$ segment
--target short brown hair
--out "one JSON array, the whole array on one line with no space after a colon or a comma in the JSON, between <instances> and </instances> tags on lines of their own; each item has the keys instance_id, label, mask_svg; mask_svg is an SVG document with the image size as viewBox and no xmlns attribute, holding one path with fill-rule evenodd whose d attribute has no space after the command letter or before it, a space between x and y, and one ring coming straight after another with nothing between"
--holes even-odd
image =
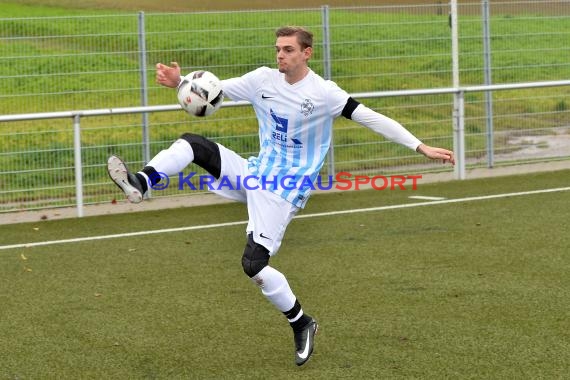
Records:
<instances>
[{"instance_id":1,"label":"short brown hair","mask_svg":"<svg viewBox=\"0 0 570 380\"><path fill-rule=\"evenodd\" d=\"M277 29L275 33L276 37L286 37L295 35L297 36L297 40L300 45L303 50L308 47L312 47L313 43L313 34L309 31L302 27L296 26L284 26Z\"/></svg>"}]
</instances>

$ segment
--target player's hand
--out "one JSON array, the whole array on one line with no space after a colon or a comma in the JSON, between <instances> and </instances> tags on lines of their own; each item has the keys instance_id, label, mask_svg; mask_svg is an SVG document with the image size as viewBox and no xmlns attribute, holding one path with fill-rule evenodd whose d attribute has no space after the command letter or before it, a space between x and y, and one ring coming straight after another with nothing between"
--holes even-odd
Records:
<instances>
[{"instance_id":1,"label":"player's hand","mask_svg":"<svg viewBox=\"0 0 570 380\"><path fill-rule=\"evenodd\" d=\"M446 149L428 146L424 144L418 145L417 152L422 154L428 158L435 160L441 160L444 164L448 162L455 166L455 159L453 151L448 150Z\"/></svg>"},{"instance_id":2,"label":"player's hand","mask_svg":"<svg viewBox=\"0 0 570 380\"><path fill-rule=\"evenodd\" d=\"M172 88L176 88L180 82L181 78L181 70L177 62L171 62L170 66L160 63L156 63L156 82L166 87Z\"/></svg>"}]
</instances>

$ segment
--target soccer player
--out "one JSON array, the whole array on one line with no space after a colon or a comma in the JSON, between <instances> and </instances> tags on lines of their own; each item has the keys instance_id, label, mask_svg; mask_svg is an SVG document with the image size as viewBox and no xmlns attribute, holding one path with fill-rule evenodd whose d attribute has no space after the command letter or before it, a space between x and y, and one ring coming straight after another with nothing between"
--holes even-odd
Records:
<instances>
[{"instance_id":1,"label":"soccer player","mask_svg":"<svg viewBox=\"0 0 570 380\"><path fill-rule=\"evenodd\" d=\"M318 326L316 320L304 311L284 275L269 264L270 258L278 252L287 226L300 209L304 207L310 195L310 187L277 186L286 175L292 184L308 176L315 180L322 166L331 142L331 131L334 119L341 116L354 121L393 141L432 159L454 164L454 154L450 150L425 145L397 122L368 108L351 97L333 82L325 80L310 69L308 63L313 51L313 34L302 27L287 26L277 29L275 46L277 69L261 67L239 77L223 80L222 85L225 96L236 101L243 100L251 102L258 118L260 147L258 156L245 159L224 146L192 133L185 133L168 148L160 152L139 172L131 173L119 157L111 156L108 161L108 171L111 178L122 190L130 202L137 203L142 201L146 191L160 180L160 174L175 175L193 162L204 169L219 181L230 181L234 186L213 186L220 195L246 204L249 218L246 230L247 238L242 258L243 270L260 289L262 293L287 319L293 331L296 364L301 366L311 357ZM170 88L177 88L181 81L181 71L178 63L172 62L170 66L160 63L156 64L156 82ZM238 186L238 182L246 176L255 176L260 186Z\"/></svg>"}]
</instances>

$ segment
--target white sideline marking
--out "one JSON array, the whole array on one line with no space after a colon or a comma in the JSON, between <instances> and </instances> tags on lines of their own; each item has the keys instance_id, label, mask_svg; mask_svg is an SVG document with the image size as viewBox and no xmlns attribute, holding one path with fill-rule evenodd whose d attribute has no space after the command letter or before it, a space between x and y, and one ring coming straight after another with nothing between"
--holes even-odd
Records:
<instances>
[{"instance_id":1,"label":"white sideline marking","mask_svg":"<svg viewBox=\"0 0 570 380\"><path fill-rule=\"evenodd\" d=\"M434 201L447 199L445 197L441 197L425 196L410 196L407 198L411 199L428 200L432 200Z\"/></svg>"},{"instance_id":2,"label":"white sideline marking","mask_svg":"<svg viewBox=\"0 0 570 380\"><path fill-rule=\"evenodd\" d=\"M383 206L368 208L335 211L316 213L296 216L295 219L312 218L317 217L339 215L388 210L404 208L409 208L442 204L467 202L503 198L557 192L570 191L570 187L558 188L519 192L470 197L452 199L448 199L414 203ZM190 226L175 228L162 229L107 235L58 240L16 244L0 246L0 250L20 248L27 248L41 246L99 240L137 236L166 233L217 228L247 224L247 221L232 222L203 225Z\"/></svg>"}]
</instances>

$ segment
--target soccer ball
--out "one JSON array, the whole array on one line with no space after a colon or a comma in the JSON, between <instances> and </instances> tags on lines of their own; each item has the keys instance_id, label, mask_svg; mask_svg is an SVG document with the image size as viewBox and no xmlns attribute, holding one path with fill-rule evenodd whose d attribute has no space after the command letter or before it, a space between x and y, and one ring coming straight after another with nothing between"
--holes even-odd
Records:
<instances>
[{"instance_id":1,"label":"soccer ball","mask_svg":"<svg viewBox=\"0 0 570 380\"><path fill-rule=\"evenodd\" d=\"M201 117L210 115L217 111L222 105L224 95L223 94L221 82L215 75L208 71L194 71L183 77L178 89L177 95L179 103L185 111L192 115Z\"/></svg>"}]
</instances>

